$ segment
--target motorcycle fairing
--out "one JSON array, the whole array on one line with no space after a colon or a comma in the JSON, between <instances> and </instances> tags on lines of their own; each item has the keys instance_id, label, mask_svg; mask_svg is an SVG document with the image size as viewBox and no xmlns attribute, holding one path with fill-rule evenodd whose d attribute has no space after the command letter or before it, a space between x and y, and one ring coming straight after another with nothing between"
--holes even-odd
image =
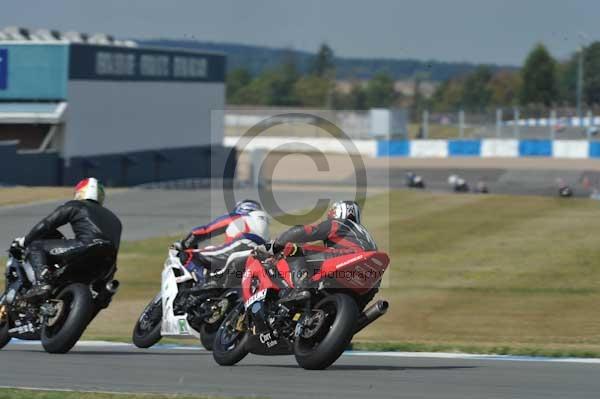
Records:
<instances>
[{"instance_id":1,"label":"motorcycle fairing","mask_svg":"<svg viewBox=\"0 0 600 399\"><path fill-rule=\"evenodd\" d=\"M333 258L327 259L323 262L319 271L313 275L312 280L318 282L331 279L337 284L344 288L351 289L359 294L363 294L369 291L382 277L389 264L389 259L388 255L382 252L372 251L364 251L340 256Z\"/></svg>"},{"instance_id":2,"label":"motorcycle fairing","mask_svg":"<svg viewBox=\"0 0 600 399\"><path fill-rule=\"evenodd\" d=\"M191 336L199 338L200 334L190 326L187 320L187 314L179 315L175 315L173 309L174 301L178 293L178 284L193 279L191 274L181 263L176 251L170 250L167 258L165 262L161 280L161 289L163 317L161 325L161 336ZM177 269L179 276L174 275Z\"/></svg>"}]
</instances>

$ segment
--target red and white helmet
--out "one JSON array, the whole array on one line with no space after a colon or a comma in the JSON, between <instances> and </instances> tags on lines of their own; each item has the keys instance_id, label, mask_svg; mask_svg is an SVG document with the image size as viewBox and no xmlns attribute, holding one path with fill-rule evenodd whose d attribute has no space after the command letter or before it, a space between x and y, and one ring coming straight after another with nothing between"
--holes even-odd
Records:
<instances>
[{"instance_id":1,"label":"red and white helmet","mask_svg":"<svg viewBox=\"0 0 600 399\"><path fill-rule=\"evenodd\" d=\"M83 180L78 183L75 188L74 200L89 200L94 201L102 205L104 201L105 197L105 193L103 185L95 178L90 177Z\"/></svg>"},{"instance_id":2,"label":"red and white helmet","mask_svg":"<svg viewBox=\"0 0 600 399\"><path fill-rule=\"evenodd\" d=\"M354 201L336 201L330 208L326 216L330 219L349 219L357 223L361 224L360 213L360 206Z\"/></svg>"}]
</instances>

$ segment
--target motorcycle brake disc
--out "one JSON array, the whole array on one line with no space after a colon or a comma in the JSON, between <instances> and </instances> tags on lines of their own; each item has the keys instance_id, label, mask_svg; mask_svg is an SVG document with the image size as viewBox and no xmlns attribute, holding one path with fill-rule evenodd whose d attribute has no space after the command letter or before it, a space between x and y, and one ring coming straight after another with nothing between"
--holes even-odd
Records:
<instances>
[{"instance_id":1,"label":"motorcycle brake disc","mask_svg":"<svg viewBox=\"0 0 600 399\"><path fill-rule=\"evenodd\" d=\"M8 312L7 311L6 305L1 305L0 308L0 322L3 322L7 317Z\"/></svg>"},{"instance_id":2,"label":"motorcycle brake disc","mask_svg":"<svg viewBox=\"0 0 600 399\"><path fill-rule=\"evenodd\" d=\"M304 325L302 330L301 337L307 339L313 337L321 328L326 318L326 315L324 311L319 309L315 311L313 315L307 318L303 324Z\"/></svg>"},{"instance_id":3,"label":"motorcycle brake disc","mask_svg":"<svg viewBox=\"0 0 600 399\"><path fill-rule=\"evenodd\" d=\"M54 305L56 312L54 316L48 318L46 324L50 327L52 327L59 319L62 315L64 308L64 301L60 300L51 300L53 301L50 301L55 303Z\"/></svg>"},{"instance_id":4,"label":"motorcycle brake disc","mask_svg":"<svg viewBox=\"0 0 600 399\"><path fill-rule=\"evenodd\" d=\"M211 307L212 314L205 320L209 324L213 324L217 322L217 321L221 319L227 309L229 304L229 300L225 298L224 298Z\"/></svg>"}]
</instances>

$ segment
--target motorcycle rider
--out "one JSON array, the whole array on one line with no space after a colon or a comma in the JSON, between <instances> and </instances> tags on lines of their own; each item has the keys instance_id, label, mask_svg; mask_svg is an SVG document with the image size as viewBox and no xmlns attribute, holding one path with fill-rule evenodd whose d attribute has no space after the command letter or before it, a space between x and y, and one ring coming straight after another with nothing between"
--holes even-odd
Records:
<instances>
[{"instance_id":1,"label":"motorcycle rider","mask_svg":"<svg viewBox=\"0 0 600 399\"><path fill-rule=\"evenodd\" d=\"M50 262L60 264L82 255L93 249L100 256L116 257L120 244L122 225L118 217L103 205L105 197L104 187L97 179L90 177L79 182L75 188L74 200L69 201L59 207L33 227L27 236L15 239L12 246L25 250L25 257L32 267L35 273L33 285L25 295L29 297L44 297L50 290L53 271L49 268ZM75 236L75 239L42 239L61 226L70 224Z\"/></svg>"},{"instance_id":2,"label":"motorcycle rider","mask_svg":"<svg viewBox=\"0 0 600 399\"><path fill-rule=\"evenodd\" d=\"M269 238L269 218L257 201L247 199L238 202L232 212L217 218L208 224L194 228L185 239L178 243L174 243L174 247L180 251L180 258L185 268L192 273L197 283L205 289L214 288L217 284L215 280L205 281L205 270L211 271L223 269L231 255L238 252L249 250L259 245L263 245ZM225 242L218 246L210 246L202 248L197 248L200 242L225 234Z\"/></svg>"},{"instance_id":3,"label":"motorcycle rider","mask_svg":"<svg viewBox=\"0 0 600 399\"><path fill-rule=\"evenodd\" d=\"M277 237L270 246L259 247L258 250L272 255L283 251L291 270L294 287L286 297L282 298L280 302L298 302L309 298L310 278L324 260L342 255L356 252L376 250L377 247L369 232L361 225L360 206L354 201L336 201L330 208L327 214L327 219L319 223L304 226L300 225L292 227ZM325 246L307 245L296 245L302 243L316 242L321 240Z\"/></svg>"}]
</instances>

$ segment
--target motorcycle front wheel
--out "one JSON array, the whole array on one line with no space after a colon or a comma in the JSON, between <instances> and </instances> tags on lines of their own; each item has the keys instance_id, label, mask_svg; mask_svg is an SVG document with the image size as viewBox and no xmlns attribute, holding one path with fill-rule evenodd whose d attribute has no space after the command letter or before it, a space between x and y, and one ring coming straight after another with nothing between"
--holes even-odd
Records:
<instances>
[{"instance_id":1,"label":"motorcycle front wheel","mask_svg":"<svg viewBox=\"0 0 600 399\"><path fill-rule=\"evenodd\" d=\"M240 302L225 318L217 331L213 344L213 358L219 365L226 366L230 366L234 365L240 361L249 353L246 347L249 332L239 326L243 323L244 311L244 305Z\"/></svg>"},{"instance_id":2,"label":"motorcycle front wheel","mask_svg":"<svg viewBox=\"0 0 600 399\"><path fill-rule=\"evenodd\" d=\"M139 348L148 348L156 344L162 338L161 333L162 315L163 317L162 306L162 298L160 293L154 297L150 303L146 306L135 325L132 336L132 340L135 346Z\"/></svg>"},{"instance_id":3,"label":"motorcycle front wheel","mask_svg":"<svg viewBox=\"0 0 600 399\"><path fill-rule=\"evenodd\" d=\"M11 339L11 337L8 332L9 328L8 316L7 315L2 319L0 319L0 349L1 349L8 344L8 343Z\"/></svg>"},{"instance_id":4,"label":"motorcycle front wheel","mask_svg":"<svg viewBox=\"0 0 600 399\"><path fill-rule=\"evenodd\" d=\"M61 291L54 300L60 301L58 313L53 319L48 321L42 326L41 337L42 345L47 352L52 353L66 353L73 347L80 338L91 319L90 318L94 309L90 290L88 286L80 283L76 283L68 286Z\"/></svg>"},{"instance_id":5,"label":"motorcycle front wheel","mask_svg":"<svg viewBox=\"0 0 600 399\"><path fill-rule=\"evenodd\" d=\"M294 343L294 352L297 363L303 368L313 370L321 370L327 368L339 358L350 343L355 331L358 314L358 308L354 299L347 295L338 293L325 297L314 308L310 323L296 339Z\"/></svg>"}]
</instances>

